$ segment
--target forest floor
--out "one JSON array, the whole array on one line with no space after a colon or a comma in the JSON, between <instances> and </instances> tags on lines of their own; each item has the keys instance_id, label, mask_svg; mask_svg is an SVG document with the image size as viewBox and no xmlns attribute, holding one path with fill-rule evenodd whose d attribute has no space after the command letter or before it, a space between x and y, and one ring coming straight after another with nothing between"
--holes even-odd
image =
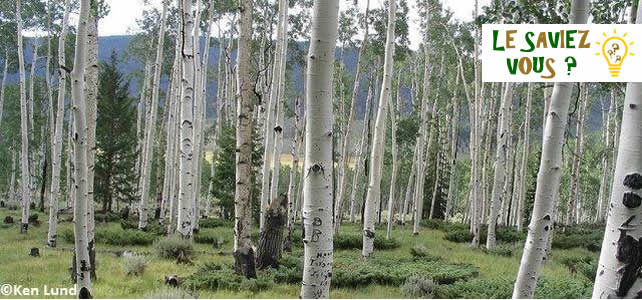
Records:
<instances>
[{"instance_id":1,"label":"forest floor","mask_svg":"<svg viewBox=\"0 0 642 300\"><path fill-rule=\"evenodd\" d=\"M195 244L196 254L191 265L177 265L174 260L163 259L151 256L143 274L138 276L125 275L120 257L110 252L125 249L141 253L153 253L152 246L112 246L97 242L97 279L93 284L93 295L97 298L141 298L164 286L164 276L169 275L189 276L205 263L232 264L233 229L229 227L202 228L200 234L216 234L224 239L223 247L215 249L209 244ZM63 238L58 238L58 248L46 247L47 225L47 215L37 211L42 224L30 227L27 234L19 233L19 224L0 224L0 284L21 285L25 287L68 287L72 285L69 270L72 257L73 244ZM400 243L399 247L389 250L375 250L375 255L394 259L412 258L411 249L417 245L422 244L430 255L438 256L449 263L457 264L461 263L473 265L478 269L475 280L481 280L479 284L500 281L503 290L491 295L501 295L510 297L510 287L515 278L520 262L523 242L504 246L513 250L510 257L487 253L479 249L471 249L467 243L455 243L444 240L442 231L423 228L419 235L413 237L411 225L394 227L393 235ZM561 294L539 294L564 297L569 278L581 286L580 296L589 296L591 282L574 270L570 270L564 263L569 257L596 256L600 253L593 253L583 249L576 248L565 250L554 250L552 258L541 270L541 277L560 284L552 289L559 289ZM276 284L259 291L239 290L198 290L199 298L298 298L301 284ZM335 298L404 298L398 285L385 285L371 284L354 287L332 288L330 297ZM335 250L335 267L347 256L358 260L360 249ZM19 223L19 210L12 211L2 208L0 212L0 218L10 215ZM347 224L340 230L358 235L360 230L357 225ZM72 223L64 222L59 225L59 233L72 231ZM97 224L97 228L120 227L118 222ZM30 248L39 247L40 257L29 256ZM459 296L473 297L478 294L474 291ZM376 233L385 236L385 228ZM333 282L340 279L333 275Z\"/></svg>"}]
</instances>

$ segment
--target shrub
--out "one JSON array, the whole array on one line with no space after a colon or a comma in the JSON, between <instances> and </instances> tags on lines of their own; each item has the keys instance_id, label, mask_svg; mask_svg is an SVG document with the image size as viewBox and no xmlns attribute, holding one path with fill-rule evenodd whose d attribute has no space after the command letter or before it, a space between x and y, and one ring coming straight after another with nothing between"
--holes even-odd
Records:
<instances>
[{"instance_id":1,"label":"shrub","mask_svg":"<svg viewBox=\"0 0 642 300\"><path fill-rule=\"evenodd\" d=\"M527 233L518 231L516 228L512 227L499 227L496 231L496 237L497 241L499 241L507 243L515 243L526 239L526 234Z\"/></svg>"},{"instance_id":2,"label":"shrub","mask_svg":"<svg viewBox=\"0 0 642 300\"><path fill-rule=\"evenodd\" d=\"M597 272L597 261L593 257L589 256L571 256L567 257L562 257L561 262L567 267L571 273L577 273L583 275L584 277L592 282L595 280Z\"/></svg>"},{"instance_id":3,"label":"shrub","mask_svg":"<svg viewBox=\"0 0 642 300\"><path fill-rule=\"evenodd\" d=\"M451 231L446 233L443 238L446 240L457 243L462 243L471 242L473 238L473 234L468 231L470 230L466 229L456 229L458 230Z\"/></svg>"},{"instance_id":4,"label":"shrub","mask_svg":"<svg viewBox=\"0 0 642 300\"><path fill-rule=\"evenodd\" d=\"M470 299L509 299L512 295L513 284L512 280L501 278L499 279L475 279L463 281L459 281L448 285L440 285L436 290L434 294L435 298L444 299L455 299L459 298Z\"/></svg>"},{"instance_id":5,"label":"shrub","mask_svg":"<svg viewBox=\"0 0 642 300\"><path fill-rule=\"evenodd\" d=\"M177 235L171 235L158 240L153 244L153 248L155 253L158 257L169 259L177 259L183 252L184 257L188 258L192 257L193 253L193 245L187 240L183 239Z\"/></svg>"},{"instance_id":6,"label":"shrub","mask_svg":"<svg viewBox=\"0 0 642 300\"><path fill-rule=\"evenodd\" d=\"M503 256L507 257L511 257L513 254L513 249L507 246L502 245L497 247L493 249L484 249L485 252L492 255Z\"/></svg>"},{"instance_id":7,"label":"shrub","mask_svg":"<svg viewBox=\"0 0 642 300\"><path fill-rule=\"evenodd\" d=\"M137 230L125 230L114 228L108 228L106 229L97 229L95 237L96 243L100 243L118 246L126 246L133 245L144 246L152 244L156 238L155 235ZM59 235L63 240L69 243L74 243L74 235L73 230L68 229L60 232Z\"/></svg>"},{"instance_id":8,"label":"shrub","mask_svg":"<svg viewBox=\"0 0 642 300\"><path fill-rule=\"evenodd\" d=\"M421 276L415 275L417 276L412 276L406 279L404 283L401 287L401 294L407 297L414 298L429 299L433 298L434 292L438 286L429 278Z\"/></svg>"},{"instance_id":9,"label":"shrub","mask_svg":"<svg viewBox=\"0 0 642 300\"><path fill-rule=\"evenodd\" d=\"M436 282L440 284L449 284L459 280L466 279L477 276L478 272L476 267L469 265L450 264L439 261L409 261L399 260L399 258L383 260L379 259L372 259L365 261L347 258L343 260L335 261L333 272L333 285L337 287L357 287L371 284L390 285L402 285L409 276L418 275L422 275L430 277Z\"/></svg>"},{"instance_id":10,"label":"shrub","mask_svg":"<svg viewBox=\"0 0 642 300\"><path fill-rule=\"evenodd\" d=\"M18 206L16 203L11 203L7 205L7 209L13 211L18 210L19 207Z\"/></svg>"},{"instance_id":11,"label":"shrub","mask_svg":"<svg viewBox=\"0 0 642 300\"><path fill-rule=\"evenodd\" d=\"M362 235L356 234L344 234L340 233L336 235L335 234L333 244L335 249L343 249L347 250L352 249L362 249ZM384 237L375 236L374 245L375 249L381 250L394 249L400 247L400 241L394 238L387 239Z\"/></svg>"},{"instance_id":12,"label":"shrub","mask_svg":"<svg viewBox=\"0 0 642 300\"><path fill-rule=\"evenodd\" d=\"M410 250L411 255L414 257L424 257L428 256L428 249L423 245L414 245Z\"/></svg>"},{"instance_id":13,"label":"shrub","mask_svg":"<svg viewBox=\"0 0 642 300\"><path fill-rule=\"evenodd\" d=\"M201 232L199 233L194 235L194 242L202 244L212 244L216 241L218 243L223 243L223 238L218 236L218 235L211 233Z\"/></svg>"},{"instance_id":14,"label":"shrub","mask_svg":"<svg viewBox=\"0 0 642 300\"><path fill-rule=\"evenodd\" d=\"M435 229L435 230L439 229L443 229L443 227L444 221L439 219L428 219L426 220L422 220L421 222L421 226L426 227L430 229Z\"/></svg>"},{"instance_id":15,"label":"shrub","mask_svg":"<svg viewBox=\"0 0 642 300\"><path fill-rule=\"evenodd\" d=\"M106 212L108 213L96 213L94 217L95 218L95 222L101 222L105 223L110 222L116 222L120 220L121 219L119 215L115 213L111 212Z\"/></svg>"},{"instance_id":16,"label":"shrub","mask_svg":"<svg viewBox=\"0 0 642 300\"><path fill-rule=\"evenodd\" d=\"M207 228L226 227L233 227L233 221L229 220L210 218L207 218L199 220L199 226L202 228Z\"/></svg>"},{"instance_id":17,"label":"shrub","mask_svg":"<svg viewBox=\"0 0 642 300\"><path fill-rule=\"evenodd\" d=\"M145 294L144 298L151 299L197 299L198 295L186 290L180 288L165 286L162 287Z\"/></svg>"},{"instance_id":18,"label":"shrub","mask_svg":"<svg viewBox=\"0 0 642 300\"><path fill-rule=\"evenodd\" d=\"M584 248L593 252L599 252L602 245L603 233L604 235L603 229L588 230L572 229L567 228L567 231L563 232L559 231L554 233L552 244L553 248L561 249Z\"/></svg>"},{"instance_id":19,"label":"shrub","mask_svg":"<svg viewBox=\"0 0 642 300\"><path fill-rule=\"evenodd\" d=\"M100 229L96 231L95 239L97 243L102 243L110 245L123 246L133 245L144 246L152 244L156 238L155 235L137 230L108 229Z\"/></svg>"},{"instance_id":20,"label":"shrub","mask_svg":"<svg viewBox=\"0 0 642 300\"><path fill-rule=\"evenodd\" d=\"M236 273L231 265L221 265L213 263L206 263L197 269L197 271L191 275L187 277L184 284L191 289L206 289L213 290L224 289L236 291L244 290L248 290L252 292L258 292L267 289L272 286L272 279L264 273L259 273L257 279L248 279L243 276Z\"/></svg>"},{"instance_id":21,"label":"shrub","mask_svg":"<svg viewBox=\"0 0 642 300\"><path fill-rule=\"evenodd\" d=\"M592 282L586 280L578 277L557 277L553 278L545 277L541 277L538 281L537 287L535 291L535 298L542 299L587 299L591 298L593 286Z\"/></svg>"},{"instance_id":22,"label":"shrub","mask_svg":"<svg viewBox=\"0 0 642 300\"><path fill-rule=\"evenodd\" d=\"M148 261L146 257L142 255L128 255L123 257L122 265L124 270L127 275L133 275L135 276L142 275L146 267Z\"/></svg>"}]
</instances>

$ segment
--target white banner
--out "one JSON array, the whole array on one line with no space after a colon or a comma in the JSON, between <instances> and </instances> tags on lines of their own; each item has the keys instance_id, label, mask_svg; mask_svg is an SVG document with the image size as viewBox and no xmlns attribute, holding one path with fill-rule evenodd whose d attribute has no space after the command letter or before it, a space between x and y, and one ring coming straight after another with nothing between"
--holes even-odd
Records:
<instances>
[{"instance_id":1,"label":"white banner","mask_svg":"<svg viewBox=\"0 0 642 300\"><path fill-rule=\"evenodd\" d=\"M642 25L628 24L482 24L482 81L487 82L642 82Z\"/></svg>"}]
</instances>

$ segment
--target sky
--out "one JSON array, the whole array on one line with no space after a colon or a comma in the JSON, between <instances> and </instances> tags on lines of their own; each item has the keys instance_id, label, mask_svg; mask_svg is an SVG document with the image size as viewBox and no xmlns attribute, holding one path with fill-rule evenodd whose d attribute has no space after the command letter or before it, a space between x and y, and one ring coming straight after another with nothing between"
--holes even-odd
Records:
<instances>
[{"instance_id":1,"label":"sky","mask_svg":"<svg viewBox=\"0 0 642 300\"><path fill-rule=\"evenodd\" d=\"M135 21L140 16L145 8L144 1L156 7L161 7L161 0L106 0L110 7L110 14L101 20L99 24L99 34L103 36L132 34L139 31ZM465 21L472 20L472 11L474 7L474 0L443 0L444 6L454 12L454 18ZM410 34L411 48L415 48L420 44L421 40L420 32L418 27L419 21L416 9L412 9L416 4L417 0L408 0L410 5ZM384 1L382 0L371 0L371 8L381 7ZM341 4L341 10L351 4L352 0L340 0ZM491 0L479 0L480 7L488 4ZM362 0L358 2L361 7L364 12L365 10L366 1Z\"/></svg>"}]
</instances>

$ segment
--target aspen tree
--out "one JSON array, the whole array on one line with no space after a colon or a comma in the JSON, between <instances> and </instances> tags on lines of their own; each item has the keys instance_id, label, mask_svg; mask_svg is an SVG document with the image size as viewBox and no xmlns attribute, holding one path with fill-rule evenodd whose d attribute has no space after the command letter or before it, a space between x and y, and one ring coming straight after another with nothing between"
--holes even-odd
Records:
<instances>
[{"instance_id":1,"label":"aspen tree","mask_svg":"<svg viewBox=\"0 0 642 300\"><path fill-rule=\"evenodd\" d=\"M616 169L613 179L613 187L609 204L609 210L593 292L592 298L635 298L639 292L642 282L637 275L639 256L639 240L642 233L637 217L639 213L642 193L642 109L642 85L638 83L628 83L627 85L621 125L620 142L617 153ZM642 15L642 6L638 5L637 16ZM636 23L642 25L642 18L637 18Z\"/></svg>"},{"instance_id":2,"label":"aspen tree","mask_svg":"<svg viewBox=\"0 0 642 300\"><path fill-rule=\"evenodd\" d=\"M355 166L355 170L353 174L351 194L350 197L350 208L349 219L350 223L355 223L356 203L356 195L358 191L358 181L361 177L361 173L363 169L363 153L365 153L368 145L368 129L367 127L368 121L367 121L370 115L373 99L372 85L370 85L368 90L368 94L366 100L366 106L365 110L364 119L360 142L357 154L355 156L357 160ZM335 222L335 232L337 232L337 225Z\"/></svg>"},{"instance_id":3,"label":"aspen tree","mask_svg":"<svg viewBox=\"0 0 642 300\"><path fill-rule=\"evenodd\" d=\"M283 2L283 11L280 11L282 19L279 30L282 31L280 44L281 43L280 53L274 55L281 55L280 65L278 69L278 78L277 93L276 95L277 99L276 122L273 130L274 134L274 146L272 158L273 159L272 170L273 168L270 188L270 192L268 200L271 201L278 198L278 190L280 175L280 155L282 151L283 141L284 115L285 87L286 68L288 43L287 35L288 29L288 4ZM280 1L287 2L285 0Z\"/></svg>"},{"instance_id":4,"label":"aspen tree","mask_svg":"<svg viewBox=\"0 0 642 300\"><path fill-rule=\"evenodd\" d=\"M239 36L238 41L237 68L237 89L238 107L236 119L236 177L235 204L235 231L234 248L235 270L248 278L256 276L254 259L255 255L250 237L251 213L251 184L252 168L251 163L253 143L252 139L253 117L254 102L252 97L253 93L251 75L251 54L253 11L253 0L240 0L238 8L239 12L238 25Z\"/></svg>"},{"instance_id":5,"label":"aspen tree","mask_svg":"<svg viewBox=\"0 0 642 300\"><path fill-rule=\"evenodd\" d=\"M569 197L567 207L565 225L572 225L575 221L577 205L580 198L579 178L580 176L580 163L583 153L584 131L584 125L586 106L588 101L585 97L585 89L588 87L583 82L580 86L580 92L579 103L578 118L576 124L576 140L574 149L571 153L572 158L572 162Z\"/></svg>"},{"instance_id":6,"label":"aspen tree","mask_svg":"<svg viewBox=\"0 0 642 300\"><path fill-rule=\"evenodd\" d=\"M451 101L452 105L452 115L450 127L450 141L451 145L449 159L450 157L450 163L449 186L446 207L444 217L445 221L450 217L455 200L456 186L455 188L456 170L457 144L459 135L458 135L459 113L460 115L459 108L458 89L460 77L458 72L456 71L455 89L453 91L453 96Z\"/></svg>"},{"instance_id":7,"label":"aspen tree","mask_svg":"<svg viewBox=\"0 0 642 300\"><path fill-rule=\"evenodd\" d=\"M342 137L343 144L341 148L341 152L339 166L339 174L336 200L335 207L334 226L335 234L339 230L343 216L343 210L344 196L346 188L346 173L348 161L349 135L352 131L353 122L356 109L356 101L360 91L360 84L362 73L362 64L364 52L368 44L369 30L368 21L370 0L366 0L366 9L364 17L364 22L363 26L364 30L363 40L359 49L357 56L357 60L352 93L350 100L350 109L345 130ZM353 185L355 185L356 181L353 181Z\"/></svg>"},{"instance_id":8,"label":"aspen tree","mask_svg":"<svg viewBox=\"0 0 642 300\"><path fill-rule=\"evenodd\" d=\"M87 31L87 59L85 63L85 70L84 74L85 78L84 89L86 116L86 128L87 174L87 229L90 261L91 275L92 279L96 280L95 267L95 245L94 194L94 171L96 144L97 97L98 87L98 30L97 26L98 18L94 9L90 9Z\"/></svg>"},{"instance_id":9,"label":"aspen tree","mask_svg":"<svg viewBox=\"0 0 642 300\"><path fill-rule=\"evenodd\" d=\"M65 0L64 5L64 12L62 24L62 29L59 37L58 48L58 88L57 111L55 119L55 124L54 135L52 139L52 176L49 203L50 208L49 217L49 223L47 243L50 247L56 247L57 243L58 202L60 195L60 175L62 152L64 115L64 99L66 88L66 71L61 67L65 65L65 54L64 50L68 23L70 6L69 4L70 0Z\"/></svg>"},{"instance_id":10,"label":"aspen tree","mask_svg":"<svg viewBox=\"0 0 642 300\"><path fill-rule=\"evenodd\" d=\"M28 119L26 93L24 56L23 51L22 24L21 11L21 0L17 0L16 3L17 41L18 51L19 75L20 95L21 134L21 181L20 179L21 187L22 211L21 226L20 233L26 233L28 229L29 206L31 201L30 184L30 172L28 159L29 151L29 139L27 134L28 130L27 117Z\"/></svg>"},{"instance_id":11,"label":"aspen tree","mask_svg":"<svg viewBox=\"0 0 642 300\"><path fill-rule=\"evenodd\" d=\"M518 274L513 292L513 298L533 298L539 271L542 261L546 257L545 248L553 224L552 219L553 207L559 188L561 173L561 156L567 123L571 92L573 86L569 83L555 83L548 116L544 132L544 143L542 147L542 153L532 216ZM589 0L572 0L570 23L575 24L587 23Z\"/></svg>"},{"instance_id":12,"label":"aspen tree","mask_svg":"<svg viewBox=\"0 0 642 300\"><path fill-rule=\"evenodd\" d=\"M5 50L5 55L3 73L3 77L2 82L0 86L0 124L2 123L3 111L4 102L6 85L7 81L8 65L8 50Z\"/></svg>"},{"instance_id":13,"label":"aspen tree","mask_svg":"<svg viewBox=\"0 0 642 300\"><path fill-rule=\"evenodd\" d=\"M85 82L85 66L87 54L87 43L89 15L89 0L80 0L80 12L77 29L73 71L71 72L72 84L72 95L74 122L74 133L73 137L74 149L74 198L74 227L76 266L75 272L79 289L79 299L92 298L90 273L91 269L89 251L87 209L88 209L87 157L86 128L86 102L84 86Z\"/></svg>"},{"instance_id":14,"label":"aspen tree","mask_svg":"<svg viewBox=\"0 0 642 300\"><path fill-rule=\"evenodd\" d=\"M304 252L302 284L300 297L305 299L316 298L328 298L332 273L333 253L333 213L332 209L333 201L333 172L332 137L333 133L332 76L335 46L337 40L339 0L314 1L312 10L311 31L309 50L307 61L306 84L306 115L304 178L304 191L302 210L302 216L304 232Z\"/></svg>"},{"instance_id":15,"label":"aspen tree","mask_svg":"<svg viewBox=\"0 0 642 300\"><path fill-rule=\"evenodd\" d=\"M268 106L265 112L264 137L264 149L262 175L262 181L260 199L260 229L263 229L265 215L265 211L271 199L270 174L274 174L277 168L276 163L279 158L279 153L275 153L275 138L282 133L282 126L277 126L275 118L278 118L278 107L281 97L280 92L281 88L282 76L285 71L285 62L286 56L282 55L287 52L287 1L283 0L279 0L279 16L276 45L270 87Z\"/></svg>"},{"instance_id":16,"label":"aspen tree","mask_svg":"<svg viewBox=\"0 0 642 300\"><path fill-rule=\"evenodd\" d=\"M613 132L611 129L615 121L616 99L615 90L612 88L610 95L610 104L604 129L604 143L606 149L602 155L601 168L602 172L600 182L600 189L598 199L596 221L604 221L607 209L608 196L610 188L609 183L609 176L612 162L609 154L614 150L613 136Z\"/></svg>"},{"instance_id":17,"label":"aspen tree","mask_svg":"<svg viewBox=\"0 0 642 300\"><path fill-rule=\"evenodd\" d=\"M375 225L375 219L378 213L380 197L380 188L385 140L386 117L388 102L391 101L391 83L393 74L394 60L393 55L395 47L396 2L396 0L391 0L389 3L385 53L383 79L378 106L373 137L373 146L370 157L370 172L368 180L367 195L364 205L365 207L363 225L363 242L362 257L370 257L374 251Z\"/></svg>"},{"instance_id":18,"label":"aspen tree","mask_svg":"<svg viewBox=\"0 0 642 300\"><path fill-rule=\"evenodd\" d=\"M16 160L17 152L13 146L12 149L12 161L11 176L10 183L8 191L8 203L11 205L19 206L19 205L16 201L16 191L14 190L15 186L16 168Z\"/></svg>"},{"instance_id":19,"label":"aspen tree","mask_svg":"<svg viewBox=\"0 0 642 300\"><path fill-rule=\"evenodd\" d=\"M192 195L194 186L192 173L193 171L193 120L194 116L193 112L194 94L194 65L193 40L192 36L194 24L194 18L192 14L192 0L178 0L182 2L181 12L182 16L182 46L181 50L182 64L181 109L179 144L179 178L177 230L183 239L187 239L191 240L192 236L193 222L194 218L193 201Z\"/></svg>"},{"instance_id":20,"label":"aspen tree","mask_svg":"<svg viewBox=\"0 0 642 300\"><path fill-rule=\"evenodd\" d=\"M393 221L394 217L394 200L396 197L396 185L398 169L398 164L397 162L398 156L397 133L396 135L398 118L397 106L394 101L388 101L389 109L389 115L391 122L391 138L392 156L393 162L391 179L390 184L390 188L388 202L388 222L387 227L386 238L389 239L392 228ZM399 101L399 97L401 86L401 72L399 72L397 83L397 101Z\"/></svg>"},{"instance_id":21,"label":"aspen tree","mask_svg":"<svg viewBox=\"0 0 642 300\"><path fill-rule=\"evenodd\" d=\"M488 226L488 232L486 246L487 250L496 248L496 232L497 219L501 203L501 197L504 187L504 183L506 179L506 165L508 158L508 140L509 136L508 132L510 124L509 121L510 108L512 101L512 96L513 83L506 83L502 99L501 108L499 119L500 125L497 132L497 148L492 194L491 199L490 214Z\"/></svg>"},{"instance_id":22,"label":"aspen tree","mask_svg":"<svg viewBox=\"0 0 642 300\"><path fill-rule=\"evenodd\" d=\"M530 152L530 118L532 103L532 83L528 83L527 89L527 93L524 123L524 140L521 160L520 171L519 199L516 219L518 231L522 231L526 195L526 180L528 169L528 164Z\"/></svg>"},{"instance_id":23,"label":"aspen tree","mask_svg":"<svg viewBox=\"0 0 642 300\"><path fill-rule=\"evenodd\" d=\"M153 155L152 141L156 138L154 137L156 122L156 114L160 89L160 80L162 68L161 63L163 59L164 42L167 14L168 0L162 0L163 6L161 14L160 25L158 35L155 61L153 65L153 81L151 85L152 92L151 101L151 107L149 109L150 115L146 122L143 146L143 157L141 165L141 182L139 185L140 191L139 218L138 229L144 229L147 225L147 205L145 200L149 196L150 180Z\"/></svg>"}]
</instances>

